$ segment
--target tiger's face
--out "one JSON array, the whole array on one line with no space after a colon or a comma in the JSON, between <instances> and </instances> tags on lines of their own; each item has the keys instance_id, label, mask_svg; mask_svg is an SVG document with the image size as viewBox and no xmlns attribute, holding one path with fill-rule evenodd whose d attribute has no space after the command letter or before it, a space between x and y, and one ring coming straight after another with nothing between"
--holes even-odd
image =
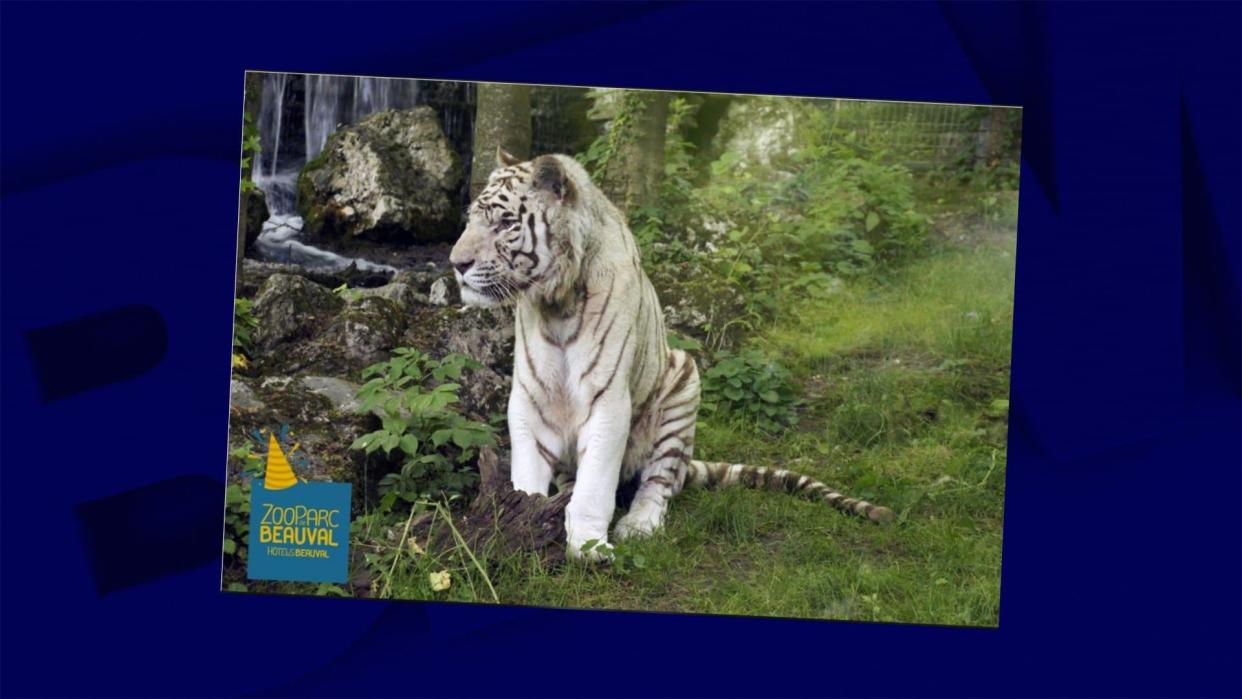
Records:
<instances>
[{"instance_id":1,"label":"tiger's face","mask_svg":"<svg viewBox=\"0 0 1242 699\"><path fill-rule=\"evenodd\" d=\"M545 156L523 163L504 151L498 151L498 167L489 177L488 184L469 208L467 225L450 254L463 302L468 305L489 306L503 304L533 289L544 291L558 286L565 268L563 258L569 241L559 240L554 231L558 218L570 203L572 188L562 165L553 156Z\"/></svg>"}]
</instances>

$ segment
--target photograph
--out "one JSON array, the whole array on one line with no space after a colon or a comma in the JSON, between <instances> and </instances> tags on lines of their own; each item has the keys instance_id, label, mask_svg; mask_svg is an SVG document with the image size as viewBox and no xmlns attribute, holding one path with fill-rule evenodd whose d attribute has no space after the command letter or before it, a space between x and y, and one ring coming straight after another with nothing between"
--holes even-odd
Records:
<instances>
[{"instance_id":1,"label":"photograph","mask_svg":"<svg viewBox=\"0 0 1242 699\"><path fill-rule=\"evenodd\" d=\"M1022 120L1019 107L251 71L245 74L221 589L228 592L979 627L999 626Z\"/></svg>"}]
</instances>

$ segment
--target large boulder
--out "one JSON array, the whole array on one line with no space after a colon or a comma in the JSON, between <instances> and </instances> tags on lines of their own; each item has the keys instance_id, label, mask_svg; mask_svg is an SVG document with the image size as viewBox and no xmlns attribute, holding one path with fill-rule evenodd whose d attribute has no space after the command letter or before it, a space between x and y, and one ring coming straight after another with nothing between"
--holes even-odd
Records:
<instances>
[{"instance_id":1,"label":"large boulder","mask_svg":"<svg viewBox=\"0 0 1242 699\"><path fill-rule=\"evenodd\" d=\"M415 305L428 302L427 295L418 291L408 283L402 282L392 282L379 287L351 289L350 294L359 299L371 297L377 297L386 299L398 305L402 311L408 313Z\"/></svg>"},{"instance_id":2,"label":"large boulder","mask_svg":"<svg viewBox=\"0 0 1242 699\"><path fill-rule=\"evenodd\" d=\"M358 377L364 368L389 358L391 351L402 344L402 337L408 321L408 310L398 302L379 296L364 296L354 299L332 317L307 341L298 343L282 351L263 358L262 368L265 373L298 374L314 372L328 375Z\"/></svg>"},{"instance_id":3,"label":"large boulder","mask_svg":"<svg viewBox=\"0 0 1242 699\"><path fill-rule=\"evenodd\" d=\"M361 236L377 239L401 238L425 241L449 239L456 233L462 210L457 198L463 173L460 163L432 108L423 106L412 110L379 112L335 132L320 155L305 166L298 180L299 204L305 223L305 234L310 238L346 239Z\"/></svg>"},{"instance_id":4,"label":"large boulder","mask_svg":"<svg viewBox=\"0 0 1242 699\"><path fill-rule=\"evenodd\" d=\"M253 314L258 324L252 338L260 355L267 356L279 353L280 348L313 336L328 322L344 304L343 300L326 287L297 275L277 273L268 276L260 288L253 305Z\"/></svg>"}]
</instances>

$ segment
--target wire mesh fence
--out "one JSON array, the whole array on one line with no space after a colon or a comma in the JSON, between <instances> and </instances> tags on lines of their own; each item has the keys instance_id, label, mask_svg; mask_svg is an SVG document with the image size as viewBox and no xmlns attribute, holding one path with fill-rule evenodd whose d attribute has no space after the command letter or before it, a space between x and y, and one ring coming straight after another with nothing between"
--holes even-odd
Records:
<instances>
[{"instance_id":1,"label":"wire mesh fence","mask_svg":"<svg viewBox=\"0 0 1242 699\"><path fill-rule=\"evenodd\" d=\"M923 170L952 165L971 166L986 157L999 129L1006 127L1004 118L997 119L998 108L991 107L889 102L855 102L834 100L829 108L830 122L834 128L835 138L849 139L872 150L877 158L904 164L914 170Z\"/></svg>"}]
</instances>

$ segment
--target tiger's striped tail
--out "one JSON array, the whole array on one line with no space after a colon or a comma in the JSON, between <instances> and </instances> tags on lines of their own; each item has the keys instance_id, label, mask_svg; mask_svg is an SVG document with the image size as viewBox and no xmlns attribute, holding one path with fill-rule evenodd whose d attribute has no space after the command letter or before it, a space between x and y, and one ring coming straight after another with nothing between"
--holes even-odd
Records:
<instances>
[{"instance_id":1,"label":"tiger's striped tail","mask_svg":"<svg viewBox=\"0 0 1242 699\"><path fill-rule=\"evenodd\" d=\"M823 483L807 476L787 469L772 469L748 465L690 460L685 485L707 489L735 485L759 489L775 490L825 501L839 510L883 524L893 522L894 514L891 509L846 496Z\"/></svg>"}]
</instances>

